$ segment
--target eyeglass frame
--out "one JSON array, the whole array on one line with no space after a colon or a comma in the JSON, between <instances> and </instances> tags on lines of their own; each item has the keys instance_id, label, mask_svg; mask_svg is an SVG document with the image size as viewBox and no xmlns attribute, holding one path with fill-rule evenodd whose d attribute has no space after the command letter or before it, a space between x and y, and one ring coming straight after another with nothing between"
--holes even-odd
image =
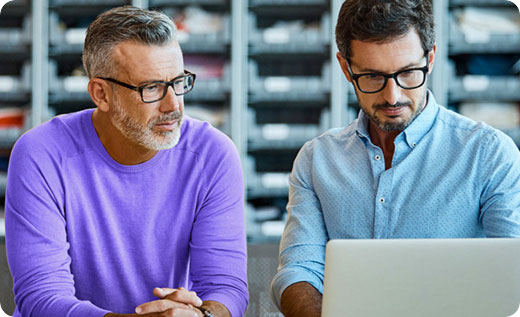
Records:
<instances>
[{"instance_id":1,"label":"eyeglass frame","mask_svg":"<svg viewBox=\"0 0 520 317\"><path fill-rule=\"evenodd\" d=\"M196 77L196 74L191 72L187 70L184 70L184 75L177 76L170 81L151 81L147 83L140 86L134 86L117 80L109 77L96 77L113 83L114 83L126 88L139 92L141 99L143 103L151 103L159 101L165 98L167 94L168 89L171 85L175 95L178 96L184 95L188 93L193 89ZM160 98L152 101L145 101L143 95L143 89L151 84L165 84L166 88L164 89L163 94ZM191 89L185 92L181 93L177 93L174 87L174 83L175 81L188 76L193 76L193 83Z\"/></svg>"},{"instance_id":2,"label":"eyeglass frame","mask_svg":"<svg viewBox=\"0 0 520 317\"><path fill-rule=\"evenodd\" d=\"M347 69L351 77L355 82L358 89L362 92L368 94L372 94L377 93L381 91L386 87L389 78L393 78L397 85L403 89L410 90L419 88L425 84L429 69L429 52L425 51L426 62L426 66L422 67L404 69L390 74L380 73L365 73L357 74L352 72L350 65L350 59L346 58L347 64ZM372 75L383 76L385 80L381 88L375 91L366 92L360 88L358 80L361 76ZM414 71L419 70L423 72L423 79L422 83L414 87L408 88L410 87L403 87L396 78L401 74L410 71Z\"/></svg>"}]
</instances>

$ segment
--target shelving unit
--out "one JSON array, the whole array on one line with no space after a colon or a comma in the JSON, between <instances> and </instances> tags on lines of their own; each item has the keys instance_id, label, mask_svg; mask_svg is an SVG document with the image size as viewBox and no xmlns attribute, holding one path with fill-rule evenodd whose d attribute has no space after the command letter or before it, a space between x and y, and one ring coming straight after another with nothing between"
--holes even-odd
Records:
<instances>
[{"instance_id":1,"label":"shelving unit","mask_svg":"<svg viewBox=\"0 0 520 317\"><path fill-rule=\"evenodd\" d=\"M186 114L206 120L229 135L235 142L243 163L246 191L248 238L250 242L277 241L280 234L273 234L277 222L283 224L288 191L287 176L298 151L304 143L332 127L343 127L356 118L359 109L353 88L346 80L337 64L334 34L337 16L343 0L18 0L14 0L3 9L0 23L0 107L22 109L25 114L24 128L0 129L0 145L8 157L10 148L21 132L42 122L54 115L94 106L86 90L87 80L83 72L80 58L86 26L101 12L114 6L129 4L142 7L159 9L181 22L179 37L187 69L198 74L195 90L185 97ZM461 30L455 13L468 7L517 10L513 4L504 0L440 0L434 2L438 48L435 69L428 83L439 102L453 109L467 111L469 103L484 102L509 104L518 104L520 100L520 77L516 73L482 74L469 71L468 61L476 57L496 56L520 59L520 32L510 34L490 33L469 37ZM503 129L518 142L520 138L519 127L508 126ZM263 224L268 224L268 234L261 233Z\"/></svg>"},{"instance_id":2,"label":"shelving unit","mask_svg":"<svg viewBox=\"0 0 520 317\"><path fill-rule=\"evenodd\" d=\"M185 57L185 68L198 74L195 89L184 98L186 114L208 121L231 137L236 145L242 161L246 188L246 219L248 242L254 244L277 243L285 222L289 175L295 156L304 143L332 127L343 127L356 118L359 109L353 88L346 80L336 60L336 46L334 36L336 21L343 0L15 0L5 6L0 17L0 116L5 109L20 111L24 118L21 126L0 128L0 197L5 192L6 170L11 147L22 132L58 114L94 107L86 90L88 80L82 70L81 57L85 28L101 12L112 7L129 4L145 8L157 8L180 21L180 17L206 19L191 27L187 20L178 37ZM518 60L520 56L520 32L482 32L470 37L460 28L456 13L467 8L509 9L519 13L513 4L505 0L434 0L434 9L438 46L434 71L428 83L439 103L470 116L484 109L503 105L509 121L515 116L520 100L520 62L516 74L507 68L494 74L474 72L482 68L468 65L477 58ZM268 293L260 293L252 300L247 316L278 316L268 299ZM503 130L520 145L520 123L510 123ZM260 259L254 264L266 271L274 267ZM3 217L0 217L0 237L2 233ZM471 111L473 104L485 105ZM221 22L208 27L215 19Z\"/></svg>"},{"instance_id":3,"label":"shelving unit","mask_svg":"<svg viewBox=\"0 0 520 317\"><path fill-rule=\"evenodd\" d=\"M445 105L471 118L484 121L502 130L512 137L516 144L520 145L520 112L518 108L520 101L520 69L513 71L513 65L520 60L520 27L518 9L513 3L501 0L444 0L438 5L449 14L439 33L447 47L445 51L437 61L436 67L441 68L445 73L445 79L450 85L444 85L440 91L445 100Z\"/></svg>"}]
</instances>

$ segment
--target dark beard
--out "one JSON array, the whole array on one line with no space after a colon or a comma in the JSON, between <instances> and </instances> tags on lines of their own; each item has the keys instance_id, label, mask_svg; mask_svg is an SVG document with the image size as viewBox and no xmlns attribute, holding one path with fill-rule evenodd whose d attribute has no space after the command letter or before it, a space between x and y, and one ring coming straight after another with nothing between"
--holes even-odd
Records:
<instances>
[{"instance_id":1,"label":"dark beard","mask_svg":"<svg viewBox=\"0 0 520 317\"><path fill-rule=\"evenodd\" d=\"M424 109L426 105L425 104L427 94L425 93L419 104L421 107L414 112L409 119L402 122L387 122L383 123L377 116L373 116L367 113L363 110L369 119L373 122L382 130L387 132L398 131L402 131L406 129ZM402 103L399 102L391 106L389 103L379 104L373 105L374 113L378 110L389 108L407 107L411 107L412 103L408 102Z\"/></svg>"}]
</instances>

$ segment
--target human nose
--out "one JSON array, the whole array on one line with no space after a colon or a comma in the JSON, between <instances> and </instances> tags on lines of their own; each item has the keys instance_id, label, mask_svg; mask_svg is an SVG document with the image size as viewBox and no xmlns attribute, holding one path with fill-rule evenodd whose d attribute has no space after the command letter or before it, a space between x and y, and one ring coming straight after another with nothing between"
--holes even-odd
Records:
<instances>
[{"instance_id":1,"label":"human nose","mask_svg":"<svg viewBox=\"0 0 520 317\"><path fill-rule=\"evenodd\" d=\"M383 90L383 96L386 101L391 105L392 105L396 104L399 100L401 95L401 89L397 83L395 78L389 78L387 81L385 88Z\"/></svg>"},{"instance_id":2,"label":"human nose","mask_svg":"<svg viewBox=\"0 0 520 317\"><path fill-rule=\"evenodd\" d=\"M173 87L171 85L167 87L167 91L165 96L160 102L160 111L165 113L182 110L183 104L183 96L177 96L174 91Z\"/></svg>"}]
</instances>

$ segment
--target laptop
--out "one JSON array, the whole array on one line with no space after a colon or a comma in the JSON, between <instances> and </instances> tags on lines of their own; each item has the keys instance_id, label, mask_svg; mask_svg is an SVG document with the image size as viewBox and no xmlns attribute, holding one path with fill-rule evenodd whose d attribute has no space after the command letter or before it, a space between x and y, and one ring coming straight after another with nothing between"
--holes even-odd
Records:
<instances>
[{"instance_id":1,"label":"laptop","mask_svg":"<svg viewBox=\"0 0 520 317\"><path fill-rule=\"evenodd\" d=\"M493 317L520 316L519 306L520 302L520 239L490 239L415 239L383 240L330 240L326 247L326 251L322 313L322 317L431 317Z\"/></svg>"}]
</instances>

